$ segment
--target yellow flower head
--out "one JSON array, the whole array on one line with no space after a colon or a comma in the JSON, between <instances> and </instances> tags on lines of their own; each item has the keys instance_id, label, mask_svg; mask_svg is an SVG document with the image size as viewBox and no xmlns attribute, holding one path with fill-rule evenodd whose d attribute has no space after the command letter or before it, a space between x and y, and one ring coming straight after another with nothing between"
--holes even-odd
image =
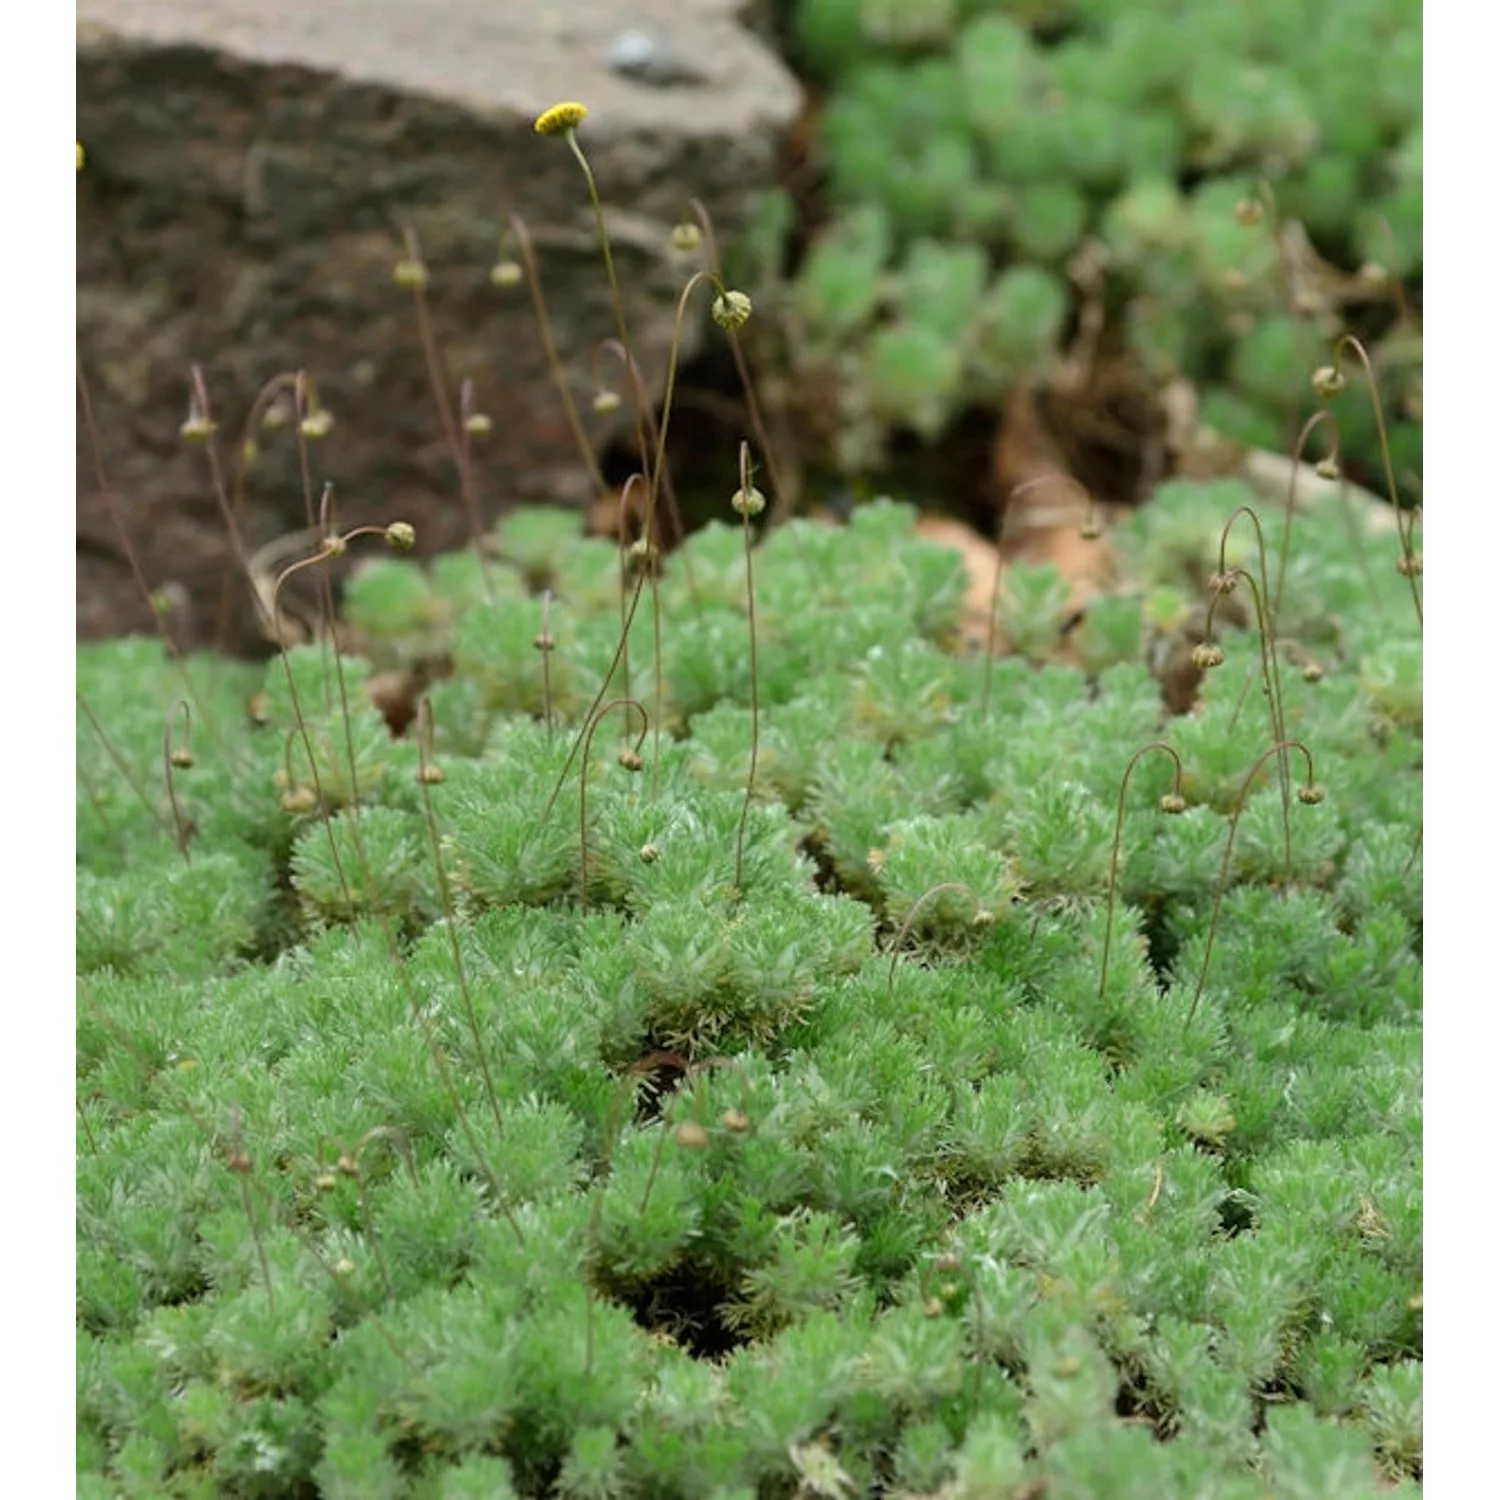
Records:
<instances>
[{"instance_id":1,"label":"yellow flower head","mask_svg":"<svg viewBox=\"0 0 1500 1500\"><path fill-rule=\"evenodd\" d=\"M565 101L554 105L541 113L534 122L534 129L537 134L548 136L565 134L583 121L587 114L587 106L575 101Z\"/></svg>"}]
</instances>

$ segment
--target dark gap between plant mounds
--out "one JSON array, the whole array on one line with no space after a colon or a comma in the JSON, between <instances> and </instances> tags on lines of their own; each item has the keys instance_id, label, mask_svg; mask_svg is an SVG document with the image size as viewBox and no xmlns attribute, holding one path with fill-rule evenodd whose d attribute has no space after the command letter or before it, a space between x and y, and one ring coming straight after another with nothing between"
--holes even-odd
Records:
<instances>
[{"instance_id":1,"label":"dark gap between plant mounds","mask_svg":"<svg viewBox=\"0 0 1500 1500\"><path fill-rule=\"evenodd\" d=\"M1147 957L1159 990L1164 993L1170 985L1171 971L1181 947L1180 938L1172 929L1169 919L1169 904L1164 898L1152 896L1144 903L1142 928L1147 948Z\"/></svg>"},{"instance_id":2,"label":"dark gap between plant mounds","mask_svg":"<svg viewBox=\"0 0 1500 1500\"><path fill-rule=\"evenodd\" d=\"M647 1037L642 1057L631 1066L630 1073L643 1081L637 1092L634 1120L637 1125L646 1126L662 1120L667 1099L676 1091L685 1076L690 1063L688 1058L659 1038Z\"/></svg>"},{"instance_id":3,"label":"dark gap between plant mounds","mask_svg":"<svg viewBox=\"0 0 1500 1500\"><path fill-rule=\"evenodd\" d=\"M647 1284L615 1294L642 1328L654 1335L668 1337L693 1358L718 1361L748 1344L750 1339L727 1324L722 1313L735 1288L708 1267L700 1264L685 1264Z\"/></svg>"},{"instance_id":4,"label":"dark gap between plant mounds","mask_svg":"<svg viewBox=\"0 0 1500 1500\"><path fill-rule=\"evenodd\" d=\"M1254 1229L1255 1219L1253 1210L1242 1194L1232 1190L1219 1201L1217 1208L1221 1228L1229 1239Z\"/></svg>"},{"instance_id":5,"label":"dark gap between plant mounds","mask_svg":"<svg viewBox=\"0 0 1500 1500\"><path fill-rule=\"evenodd\" d=\"M1120 1382L1117 1390L1114 1408L1116 1415L1122 1420L1150 1424L1154 1435L1160 1442L1170 1439L1174 1414L1151 1394L1143 1371L1129 1368L1116 1361Z\"/></svg>"},{"instance_id":6,"label":"dark gap between plant mounds","mask_svg":"<svg viewBox=\"0 0 1500 1500\"><path fill-rule=\"evenodd\" d=\"M884 491L919 502L922 509L956 517L988 536L994 533L997 505L992 478L996 412L974 406L958 414L939 443L928 443L910 430L896 429L891 435L886 466L867 483L851 480L816 460L818 455L809 449L810 466L802 472L801 508L812 502L844 519L856 500L855 490ZM711 521L736 522L729 500L739 485L739 443L749 440L761 487L769 493L768 463L756 444L739 376L727 346L719 341L679 369L670 417L667 459L685 534L690 534ZM640 456L632 433L611 444L601 457L601 470L608 485L616 491L640 468ZM682 539L669 535L670 522L663 511L664 540L668 550ZM763 409L765 392L756 390Z\"/></svg>"}]
</instances>

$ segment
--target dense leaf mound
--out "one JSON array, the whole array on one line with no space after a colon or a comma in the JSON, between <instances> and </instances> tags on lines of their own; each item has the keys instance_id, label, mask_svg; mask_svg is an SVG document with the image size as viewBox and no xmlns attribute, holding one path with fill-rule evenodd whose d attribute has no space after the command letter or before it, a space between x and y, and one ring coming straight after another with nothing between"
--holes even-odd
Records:
<instances>
[{"instance_id":1,"label":"dense leaf mound","mask_svg":"<svg viewBox=\"0 0 1500 1500\"><path fill-rule=\"evenodd\" d=\"M342 636L251 667L198 658L179 668L141 639L78 651L78 1455L80 1495L432 1497L1026 1496L1359 1496L1413 1491L1421 1467L1420 634L1392 543L1333 507L1299 514L1283 561L1278 518L1264 569L1241 516L1227 547L1268 603L1260 631L1246 578L1202 615L1238 486L1176 483L1117 532L1118 584L1075 622L1047 576L1015 571L1004 604L1028 651L988 662L957 647L965 582L958 556L918 538L904 506L861 507L845 529L791 522L754 550L755 679L742 532L712 525L661 564L659 599L643 589L621 652L621 553L555 514L519 512L499 526L493 559L381 560L351 581ZM1155 672L1191 631L1223 648L1192 714L1168 718ZM368 689L391 670L428 684L419 716L396 736Z\"/></svg>"}]
</instances>

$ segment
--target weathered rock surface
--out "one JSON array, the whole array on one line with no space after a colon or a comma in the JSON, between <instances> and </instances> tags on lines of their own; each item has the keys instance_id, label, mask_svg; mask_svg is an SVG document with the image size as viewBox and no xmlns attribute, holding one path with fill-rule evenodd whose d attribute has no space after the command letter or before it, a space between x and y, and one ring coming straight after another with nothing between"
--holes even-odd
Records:
<instances>
[{"instance_id":1,"label":"weathered rock surface","mask_svg":"<svg viewBox=\"0 0 1500 1500\"><path fill-rule=\"evenodd\" d=\"M507 216L518 212L532 230L561 357L596 440L613 435L590 411L592 350L616 328L582 175L563 141L535 137L532 118L558 99L582 99L591 112L580 132L605 201L635 353L653 387L663 376L679 291L694 265L670 250L668 233L696 194L727 238L775 171L781 136L801 106L797 85L767 46L741 24L739 0L444 0L438 5L379 0L224 0L78 0L78 134L88 153L77 208L79 352L98 415L105 469L151 586L187 596L174 628L185 641L211 640L230 554L203 447L181 442L192 363L203 366L230 476L255 393L278 373L306 369L336 425L312 450L315 490L333 481L343 524L412 520L424 551L460 543L468 533L457 480L427 377L410 293L392 280L406 223L417 231L430 272L428 296L451 391L468 378L493 431L477 450L478 495L487 518L511 502L587 499L590 486L552 383L526 288L496 289L489 275ZM150 626L101 498L81 419L78 438L78 631L83 637ZM293 437L265 433L246 487L243 533L250 550L303 525L304 501ZM237 591L231 642L244 649L261 637L244 588Z\"/></svg>"}]
</instances>

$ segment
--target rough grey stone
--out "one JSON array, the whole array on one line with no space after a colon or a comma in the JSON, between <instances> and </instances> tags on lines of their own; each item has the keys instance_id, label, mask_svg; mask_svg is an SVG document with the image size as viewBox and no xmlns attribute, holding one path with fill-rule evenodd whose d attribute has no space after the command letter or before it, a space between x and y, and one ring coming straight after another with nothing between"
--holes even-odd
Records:
<instances>
[{"instance_id":1,"label":"rough grey stone","mask_svg":"<svg viewBox=\"0 0 1500 1500\"><path fill-rule=\"evenodd\" d=\"M588 410L593 349L616 328L582 175L564 143L534 136L534 115L559 99L581 99L591 111L580 133L605 201L635 353L652 387L660 386L680 288L691 268L669 249L668 233L694 194L706 203L726 239L775 172L780 139L800 107L799 89L778 58L740 23L737 0L447 0L434 4L388 0L78 0L78 131L89 157L77 187L79 352L97 407L107 474L152 586L183 586L189 638L210 636L229 555L203 448L180 441L194 361L207 379L227 468L257 390L282 371L308 370L336 426L312 451L316 486L333 481L344 523L412 520L425 550L460 543L467 533L455 475L428 383L410 293L393 283L405 223L417 230L431 275L428 296L451 389L467 378L494 428L477 453L480 500L489 517L507 502L586 499L588 480L569 435L525 288L497 290L488 277L508 215L519 212L534 236L558 345L591 430L600 442L615 434ZM101 501L81 421L78 444L78 630L89 637L149 624ZM252 549L302 525L304 506L294 441L269 434L247 482L243 532ZM619 37L632 31L671 52L669 81L640 68L618 68ZM233 613L236 645L252 645L259 632L242 592ZM690 322L688 355L702 331Z\"/></svg>"}]
</instances>

